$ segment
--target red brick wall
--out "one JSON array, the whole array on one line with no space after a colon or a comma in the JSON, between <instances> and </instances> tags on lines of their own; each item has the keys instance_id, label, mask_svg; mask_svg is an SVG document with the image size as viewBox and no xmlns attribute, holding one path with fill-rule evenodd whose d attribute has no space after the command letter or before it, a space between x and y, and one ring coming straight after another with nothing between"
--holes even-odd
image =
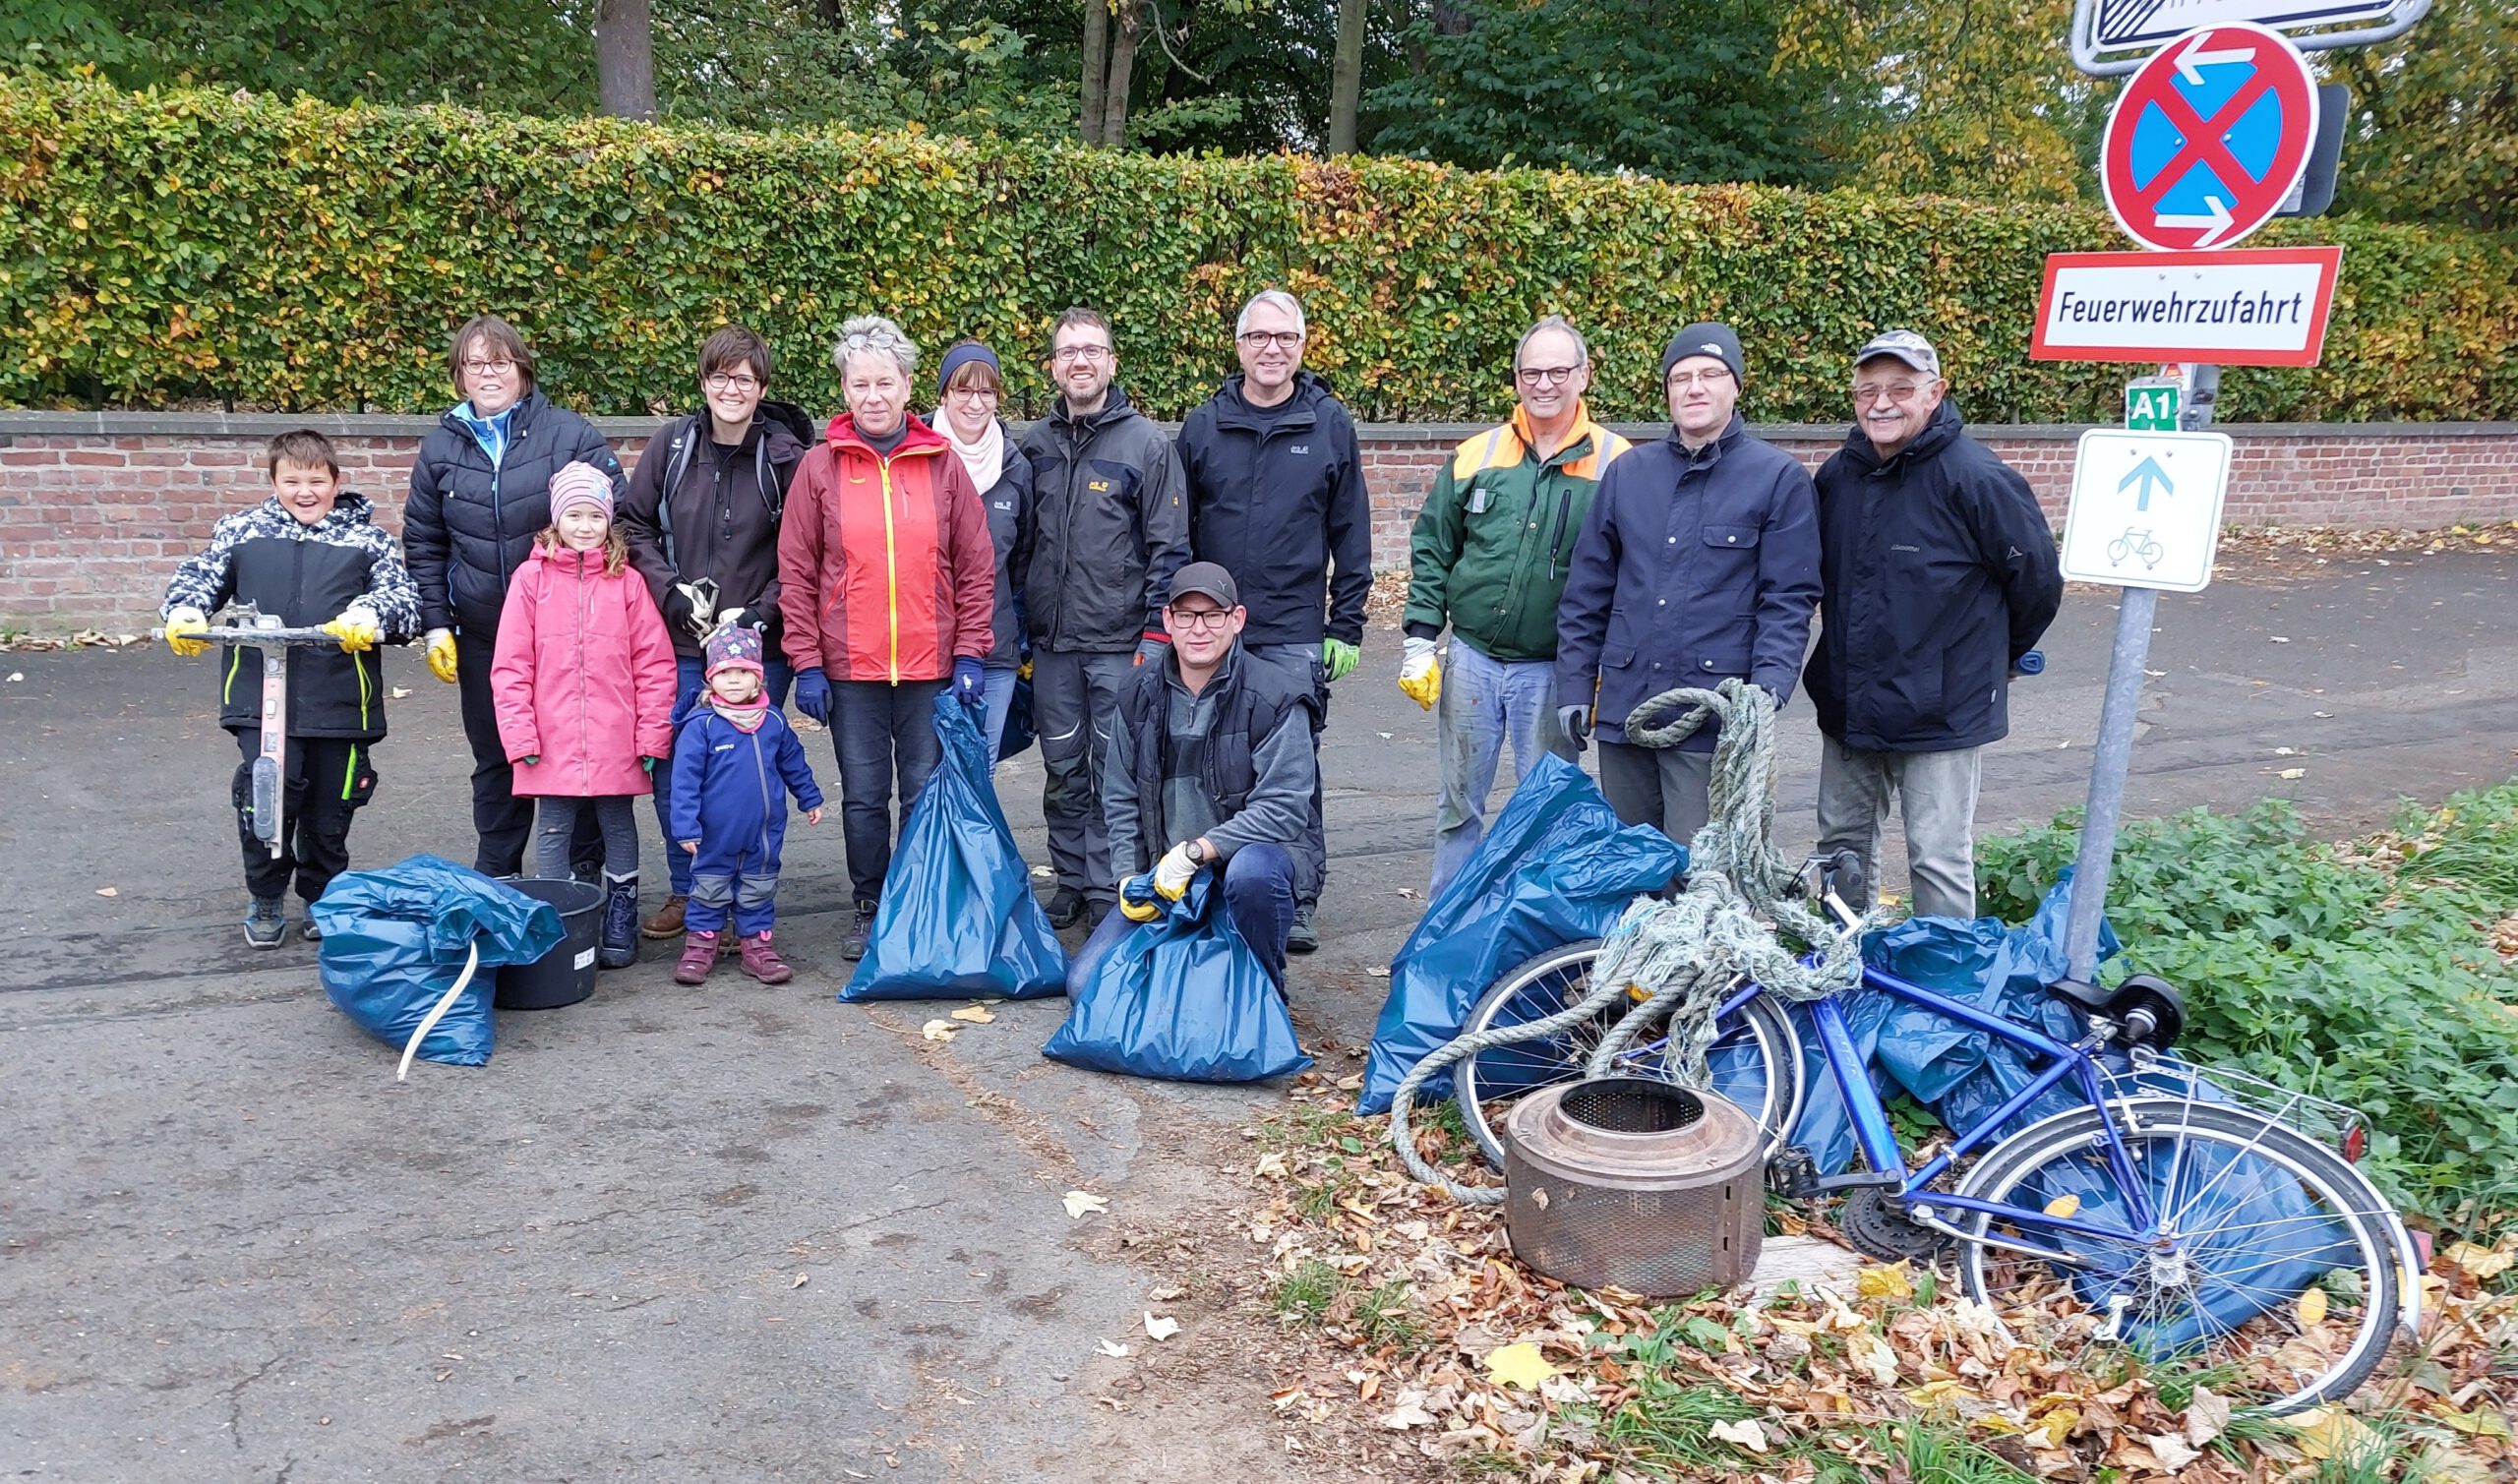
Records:
<instances>
[{"instance_id":1,"label":"red brick wall","mask_svg":"<svg viewBox=\"0 0 2518 1484\"><path fill-rule=\"evenodd\" d=\"M144 627L151 619L173 564L201 546L218 515L261 499L267 484L258 459L271 433L312 423L334 437L349 486L377 499L381 523L398 530L401 496L417 441L433 420L402 417L189 417L181 415L0 413L0 625L42 632ZM2227 516L2231 523L2416 528L2518 519L2518 425L2240 427ZM1374 497L1376 564L1402 565L1414 509L1448 451L1471 427L1365 427L1365 462ZM2027 478L2059 526L2070 474L2073 429L1986 429L1987 442ZM1836 429L1771 429L1776 441L1814 466L1836 445ZM632 462L651 422L624 420L603 425L627 462Z\"/></svg>"}]
</instances>

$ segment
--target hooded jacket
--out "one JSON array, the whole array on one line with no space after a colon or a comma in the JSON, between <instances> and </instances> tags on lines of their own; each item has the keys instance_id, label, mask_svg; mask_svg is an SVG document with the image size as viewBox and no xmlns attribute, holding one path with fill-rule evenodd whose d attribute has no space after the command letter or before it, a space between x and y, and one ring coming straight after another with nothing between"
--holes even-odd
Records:
<instances>
[{"instance_id":1,"label":"hooded jacket","mask_svg":"<svg viewBox=\"0 0 2518 1484\"><path fill-rule=\"evenodd\" d=\"M678 656L702 658L702 642L688 626L689 605L676 585L709 578L717 584L717 613L739 607L764 629L764 647L776 654L780 639L778 539L785 497L814 430L793 404L762 402L742 443L731 448L715 444L706 412L675 420L646 443L617 512L634 565L648 583Z\"/></svg>"},{"instance_id":2,"label":"hooded jacket","mask_svg":"<svg viewBox=\"0 0 2518 1484\"><path fill-rule=\"evenodd\" d=\"M491 674L491 693L502 745L513 768L515 796L602 797L649 794L652 786L640 758L670 756L677 675L673 650L647 586L632 569L607 573L605 552L534 547L514 577L502 612Z\"/></svg>"},{"instance_id":3,"label":"hooded jacket","mask_svg":"<svg viewBox=\"0 0 2518 1484\"><path fill-rule=\"evenodd\" d=\"M988 669L1016 669L1031 645L1021 598L1035 506L1031 462L1008 433L997 478L979 493L995 560L992 616L992 642L987 660Z\"/></svg>"},{"instance_id":4,"label":"hooded jacket","mask_svg":"<svg viewBox=\"0 0 2518 1484\"><path fill-rule=\"evenodd\" d=\"M231 601L250 604L288 626L320 626L359 601L376 613L386 642L404 642L417 631L419 600L392 537L372 523L373 505L361 495L342 491L323 518L310 526L296 519L274 497L217 521L208 548L178 564L160 613L187 606L210 616ZM353 655L331 647L289 647L286 736L374 742L387 732L382 653L372 649ZM221 727L231 731L259 730L264 650L226 645L219 658Z\"/></svg>"},{"instance_id":5,"label":"hooded jacket","mask_svg":"<svg viewBox=\"0 0 2518 1484\"><path fill-rule=\"evenodd\" d=\"M1241 640L1249 644L1299 643L1317 647L1325 636L1359 644L1371 586L1370 505L1351 417L1315 374L1300 371L1287 403L1269 415L1251 409L1243 394L1244 377L1234 376L1186 419L1175 444L1185 478L1191 559L1221 564L1232 574L1248 619Z\"/></svg>"},{"instance_id":6,"label":"hooded jacket","mask_svg":"<svg viewBox=\"0 0 2518 1484\"><path fill-rule=\"evenodd\" d=\"M1438 638L1445 623L1486 657L1506 663L1552 660L1558 652L1557 612L1564 583L1604 470L1631 446L1627 440L1592 421L1579 401L1572 435L1552 457L1538 458L1527 413L1517 407L1510 422L1461 443L1438 475L1413 525L1410 547L1410 578L1402 623L1411 636Z\"/></svg>"},{"instance_id":7,"label":"hooded jacket","mask_svg":"<svg viewBox=\"0 0 2518 1484\"><path fill-rule=\"evenodd\" d=\"M907 416L905 436L889 455L880 454L857 433L851 415L832 419L823 440L805 455L791 487L779 544L785 653L797 671L819 668L832 680L901 683L946 679L957 656L984 660L992 646L994 555L980 498L946 440L914 416Z\"/></svg>"},{"instance_id":8,"label":"hooded jacket","mask_svg":"<svg viewBox=\"0 0 2518 1484\"><path fill-rule=\"evenodd\" d=\"M697 841L700 848L690 861L694 874L739 874L754 878L778 874L792 793L799 809L820 808L825 801L796 733L776 707L768 709L759 727L746 733L703 701L692 710L676 737L672 765L668 848L679 851L685 842Z\"/></svg>"},{"instance_id":9,"label":"hooded jacket","mask_svg":"<svg viewBox=\"0 0 2518 1484\"><path fill-rule=\"evenodd\" d=\"M1188 559L1189 544L1181 463L1168 436L1134 408L1115 384L1099 412L1076 418L1060 399L1026 431L1022 446L1033 467L1036 519L1026 569L1026 614L1036 645L1056 651L1117 653L1135 650L1144 635L1164 633L1160 618L1171 577Z\"/></svg>"},{"instance_id":10,"label":"hooded jacket","mask_svg":"<svg viewBox=\"0 0 2518 1484\"><path fill-rule=\"evenodd\" d=\"M1636 445L1604 473L1572 564L1559 609L1557 704L1593 706L1595 732L1605 742L1625 742L1624 723L1637 704L1680 685L1710 689L1725 678L1742 678L1763 686L1781 702L1793 688L1819 591L1819 545L1811 478L1791 455L1750 436L1736 413L1722 435L1692 454L1675 432L1655 443ZM1689 750L1711 750L1718 728L1709 723L1679 745Z\"/></svg>"},{"instance_id":11,"label":"hooded jacket","mask_svg":"<svg viewBox=\"0 0 2518 1484\"><path fill-rule=\"evenodd\" d=\"M2036 644L2059 610L2064 586L2053 533L2024 479L1970 436L1954 403L1945 399L1912 442L1884 461L1858 424L1817 475L1824 622L1805 676L1820 730L1852 748L1895 752L1948 750L1980 745L2007 736L2008 672Z\"/></svg>"},{"instance_id":12,"label":"hooded jacket","mask_svg":"<svg viewBox=\"0 0 2518 1484\"><path fill-rule=\"evenodd\" d=\"M627 488L622 466L607 441L582 416L552 404L537 387L511 407L504 455L494 465L472 431L450 410L423 440L412 469L403 522L403 541L409 571L418 590L424 629L456 626L486 639L496 632L510 578L532 549L534 537L550 524L549 483L559 469L570 462L585 461L612 478L616 502Z\"/></svg>"}]
</instances>

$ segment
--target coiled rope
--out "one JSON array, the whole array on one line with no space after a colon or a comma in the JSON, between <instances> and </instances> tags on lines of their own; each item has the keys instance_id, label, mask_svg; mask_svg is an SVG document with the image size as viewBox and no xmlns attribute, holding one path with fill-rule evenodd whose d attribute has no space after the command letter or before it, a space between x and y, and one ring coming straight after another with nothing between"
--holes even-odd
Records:
<instances>
[{"instance_id":1,"label":"coiled rope","mask_svg":"<svg viewBox=\"0 0 2518 1484\"><path fill-rule=\"evenodd\" d=\"M1682 1086L1705 1089L1716 1014L1733 987L1749 980L1787 1000L1815 1000L1851 986L1861 976L1860 942L1874 916L1841 928L1802 899L1795 869L1773 847L1775 703L1764 688L1733 678L1712 690L1686 686L1652 696L1630 713L1625 729L1628 742L1656 748L1676 745L1713 719L1719 727L1709 789L1709 820L1691 842L1687 885L1674 899L1638 898L1604 938L1585 996L1554 1014L1516 1026L1465 1033L1423 1059L1405 1078L1394 1096L1390 1137L1410 1175L1471 1205L1502 1205L1508 1194L1502 1186L1466 1186L1444 1176L1419 1156L1409 1127L1416 1092L1427 1079L1483 1049L1550 1037L1601 1019L1618 1003L1640 992L1640 1000L1606 1032L1586 1066L1586 1077L1602 1077L1647 1030L1667 1020L1663 1072Z\"/></svg>"}]
</instances>

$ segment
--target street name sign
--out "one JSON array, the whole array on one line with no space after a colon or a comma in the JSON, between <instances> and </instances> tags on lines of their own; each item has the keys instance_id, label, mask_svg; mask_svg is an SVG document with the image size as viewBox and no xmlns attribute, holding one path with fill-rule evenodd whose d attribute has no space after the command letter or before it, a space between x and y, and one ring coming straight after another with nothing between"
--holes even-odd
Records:
<instances>
[{"instance_id":1,"label":"street name sign","mask_svg":"<svg viewBox=\"0 0 2518 1484\"><path fill-rule=\"evenodd\" d=\"M2080 436L2061 556L2062 573L2068 580L2184 592L2201 591L2210 581L2232 453L2232 440L2223 433L2127 432L2093 429Z\"/></svg>"},{"instance_id":2,"label":"street name sign","mask_svg":"<svg viewBox=\"0 0 2518 1484\"><path fill-rule=\"evenodd\" d=\"M2127 234L2143 247L2171 251L2230 247L2275 215L2300 183L2317 135L2318 91L2304 55L2277 32L2261 26L2234 23L2191 31L2160 50L2128 81L2112 108L2099 151L2102 192L2111 212Z\"/></svg>"},{"instance_id":3,"label":"street name sign","mask_svg":"<svg viewBox=\"0 0 2518 1484\"><path fill-rule=\"evenodd\" d=\"M2318 364L2343 249L2325 246L2173 253L2064 253L2048 257L2030 356L2041 360L2180 362L2303 367Z\"/></svg>"}]
</instances>

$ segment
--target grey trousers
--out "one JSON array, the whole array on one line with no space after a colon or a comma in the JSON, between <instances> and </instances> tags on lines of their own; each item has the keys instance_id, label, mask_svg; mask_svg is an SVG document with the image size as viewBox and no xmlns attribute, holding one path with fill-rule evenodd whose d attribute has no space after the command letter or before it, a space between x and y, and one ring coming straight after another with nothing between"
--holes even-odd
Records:
<instances>
[{"instance_id":1,"label":"grey trousers","mask_svg":"<svg viewBox=\"0 0 2518 1484\"><path fill-rule=\"evenodd\" d=\"M1708 821L1712 753L1601 742L1599 770L1603 795L1624 824L1655 826L1674 842L1685 848Z\"/></svg>"},{"instance_id":2,"label":"grey trousers","mask_svg":"<svg viewBox=\"0 0 2518 1484\"><path fill-rule=\"evenodd\" d=\"M534 838L536 874L544 878L566 879L571 875L572 843L581 813L590 812L601 832L603 875L610 880L635 879L639 866L639 840L634 796L542 796L539 801L537 830Z\"/></svg>"},{"instance_id":3,"label":"grey trousers","mask_svg":"<svg viewBox=\"0 0 2518 1484\"><path fill-rule=\"evenodd\" d=\"M1981 748L1906 753L1858 750L1823 734L1817 814L1821 855L1849 849L1861 859L1865 872L1856 909L1874 902L1883 826L1893 796L1901 805L1914 916L1976 917L1972 830L1980 781Z\"/></svg>"},{"instance_id":4,"label":"grey trousers","mask_svg":"<svg viewBox=\"0 0 2518 1484\"><path fill-rule=\"evenodd\" d=\"M1107 825L1100 802L1100 783L1111 730L1116 724L1120 691L1134 671L1134 651L1115 653L1073 652L1036 648L1033 658L1034 714L1046 774L1043 807L1052 864L1058 886L1082 893L1094 906L1106 909L1116 902L1116 886L1111 869Z\"/></svg>"}]
</instances>

